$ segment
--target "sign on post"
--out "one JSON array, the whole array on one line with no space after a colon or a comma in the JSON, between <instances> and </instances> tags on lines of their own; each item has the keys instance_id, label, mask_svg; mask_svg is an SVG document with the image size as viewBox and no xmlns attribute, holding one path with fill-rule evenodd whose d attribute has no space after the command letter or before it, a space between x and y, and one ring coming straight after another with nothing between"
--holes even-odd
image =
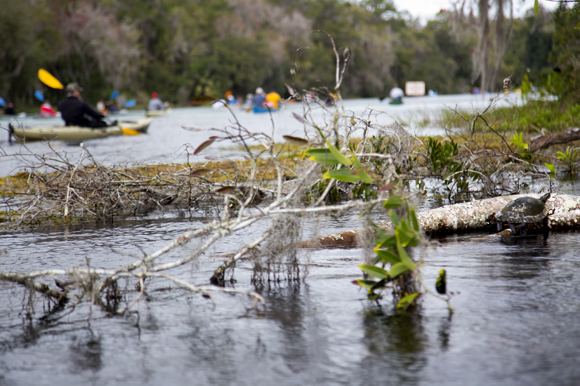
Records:
<instances>
[{"instance_id":1,"label":"sign on post","mask_svg":"<svg viewBox=\"0 0 580 386\"><path fill-rule=\"evenodd\" d=\"M408 96L424 96L426 87L425 86L425 82L421 81L407 81L405 84L405 94Z\"/></svg>"}]
</instances>

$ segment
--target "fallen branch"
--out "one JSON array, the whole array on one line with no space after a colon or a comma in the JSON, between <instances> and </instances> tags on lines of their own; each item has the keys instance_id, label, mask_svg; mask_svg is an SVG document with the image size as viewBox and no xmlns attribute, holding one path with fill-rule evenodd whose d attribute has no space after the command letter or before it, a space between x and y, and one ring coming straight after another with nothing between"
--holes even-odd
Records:
<instances>
[{"instance_id":1,"label":"fallen branch","mask_svg":"<svg viewBox=\"0 0 580 386\"><path fill-rule=\"evenodd\" d=\"M0 280L16 283L22 285L26 287L42 294L49 298L55 299L58 303L66 299L65 293L62 293L56 290L52 289L46 284L37 282L26 275L24 275L13 273L4 273L0 272Z\"/></svg>"},{"instance_id":2,"label":"fallen branch","mask_svg":"<svg viewBox=\"0 0 580 386\"><path fill-rule=\"evenodd\" d=\"M575 128L562 133L553 134L541 136L538 138L532 138L531 141L530 152L535 152L535 151L547 148L553 145L566 143L578 140L580 140L580 129Z\"/></svg>"}]
</instances>

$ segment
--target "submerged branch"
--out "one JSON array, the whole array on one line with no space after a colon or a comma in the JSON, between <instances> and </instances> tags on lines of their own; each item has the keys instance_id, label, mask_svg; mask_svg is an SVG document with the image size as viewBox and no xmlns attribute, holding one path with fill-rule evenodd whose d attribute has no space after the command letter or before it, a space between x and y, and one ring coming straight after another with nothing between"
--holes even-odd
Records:
<instances>
[{"instance_id":1,"label":"submerged branch","mask_svg":"<svg viewBox=\"0 0 580 386\"><path fill-rule=\"evenodd\" d=\"M43 283L40 283L34 280L28 275L25 274L7 273L0 272L0 280L6 281L19 284L40 293L46 297L54 299L58 302L60 302L66 299L66 294L50 288L49 286Z\"/></svg>"}]
</instances>

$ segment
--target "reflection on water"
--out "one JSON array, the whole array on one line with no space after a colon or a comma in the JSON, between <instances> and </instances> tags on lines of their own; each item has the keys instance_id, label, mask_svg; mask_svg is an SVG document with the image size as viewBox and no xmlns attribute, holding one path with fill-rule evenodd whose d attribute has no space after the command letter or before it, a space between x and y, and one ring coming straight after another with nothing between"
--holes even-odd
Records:
<instances>
[{"instance_id":1,"label":"reflection on water","mask_svg":"<svg viewBox=\"0 0 580 386\"><path fill-rule=\"evenodd\" d=\"M368 349L368 353L361 364L361 378L368 376L372 379L380 379L388 374L385 384L404 384L411 385L418 384L421 378L421 371L427 363L427 356L425 350L428 343L428 337L423 327L423 321L420 315L406 314L398 315L391 312L386 314L380 309L373 309L366 312L363 317L364 335L364 341Z\"/></svg>"},{"instance_id":2,"label":"reflection on water","mask_svg":"<svg viewBox=\"0 0 580 386\"><path fill-rule=\"evenodd\" d=\"M259 292L272 307L268 307L264 317L272 321L278 325L281 335L281 344L284 349L281 354L290 369L295 372L300 372L305 370L308 366L309 361L313 360L304 349L309 344L316 344L316 342L307 342L307 336L304 335L305 331L304 320L305 316L304 303L303 299L309 296L305 287L303 291L300 284L291 284L285 287L275 286L267 286L266 290Z\"/></svg>"},{"instance_id":3,"label":"reflection on water","mask_svg":"<svg viewBox=\"0 0 580 386\"><path fill-rule=\"evenodd\" d=\"M76 373L81 373L84 371L89 370L92 372L98 372L103 366L102 353L101 338L94 335L93 331L89 328L88 328L85 336L73 335L69 348L71 367L71 372Z\"/></svg>"},{"instance_id":4,"label":"reflection on water","mask_svg":"<svg viewBox=\"0 0 580 386\"><path fill-rule=\"evenodd\" d=\"M549 261L550 250L548 242L548 233L541 235L513 236L501 238L501 243L509 247L503 254L506 258L501 260L502 266L504 270L504 274L506 278L530 279L542 274L548 266Z\"/></svg>"}]
</instances>

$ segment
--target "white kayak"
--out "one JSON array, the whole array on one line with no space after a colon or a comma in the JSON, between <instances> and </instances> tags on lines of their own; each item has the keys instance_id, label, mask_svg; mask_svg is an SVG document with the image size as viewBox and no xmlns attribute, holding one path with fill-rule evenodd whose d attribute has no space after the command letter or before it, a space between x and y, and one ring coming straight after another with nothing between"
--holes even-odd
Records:
<instances>
[{"instance_id":1,"label":"white kayak","mask_svg":"<svg viewBox=\"0 0 580 386\"><path fill-rule=\"evenodd\" d=\"M100 128L91 128L75 126L46 126L24 127L14 127L10 124L10 129L9 140L13 136L20 141L51 140L74 141L81 141L85 140L103 138L111 136L136 135L146 133L153 118L142 118L142 119L119 121L116 126L112 126Z\"/></svg>"},{"instance_id":2,"label":"white kayak","mask_svg":"<svg viewBox=\"0 0 580 386\"><path fill-rule=\"evenodd\" d=\"M171 109L167 108L169 109L159 110L147 110L145 114L146 114L147 117L158 117L168 115L171 111Z\"/></svg>"}]
</instances>

